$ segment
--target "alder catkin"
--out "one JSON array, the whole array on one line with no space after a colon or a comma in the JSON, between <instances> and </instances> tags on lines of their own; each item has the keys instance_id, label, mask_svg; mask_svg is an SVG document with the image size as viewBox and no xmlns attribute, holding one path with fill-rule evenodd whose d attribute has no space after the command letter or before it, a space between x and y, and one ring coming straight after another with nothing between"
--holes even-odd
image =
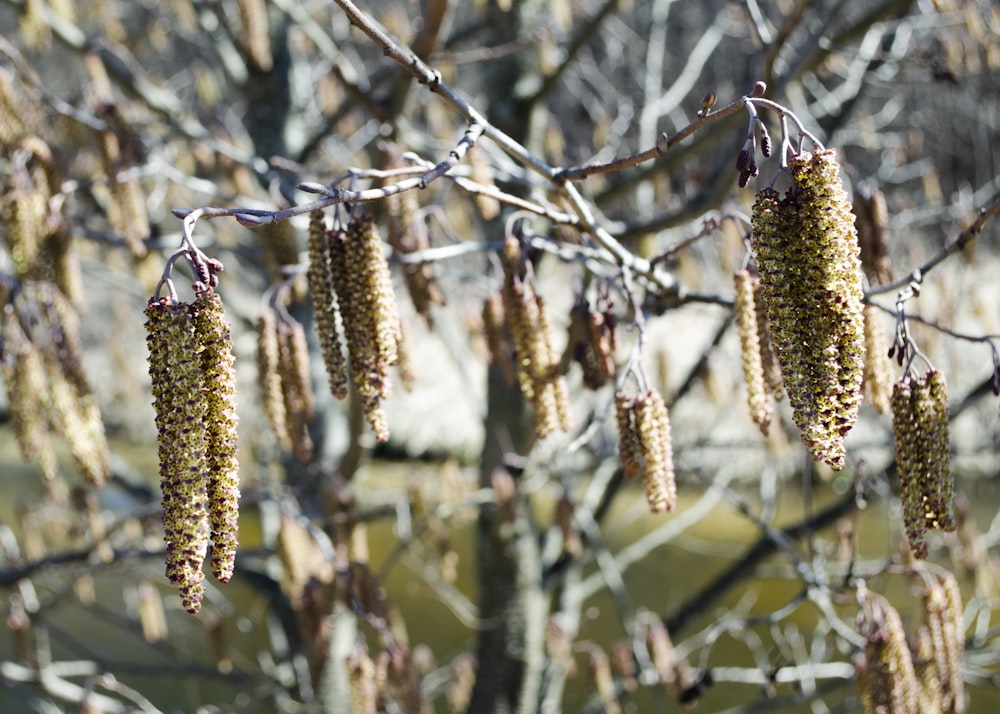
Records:
<instances>
[{"instance_id":1,"label":"alder catkin","mask_svg":"<svg viewBox=\"0 0 1000 714\"><path fill-rule=\"evenodd\" d=\"M167 299L152 298L146 308L147 343L149 351L149 367L156 420L166 548L166 576L179 589L184 608L193 614L199 611L204 592L202 567L209 545L208 495L205 467L206 432L204 418L206 408L200 359L200 349L188 303L171 304Z\"/></svg>"},{"instance_id":2,"label":"alder catkin","mask_svg":"<svg viewBox=\"0 0 1000 714\"><path fill-rule=\"evenodd\" d=\"M221 299L215 291L199 294L192 308L196 336L200 343L202 376L205 386L206 460L210 534L212 543L211 564L213 575L221 582L228 582L233 572L238 541L239 498L240 500L236 400L236 383L230 326L224 315Z\"/></svg>"},{"instance_id":3,"label":"alder catkin","mask_svg":"<svg viewBox=\"0 0 1000 714\"><path fill-rule=\"evenodd\" d=\"M759 323L754 295L754 278L745 270L740 270L734 275L736 289L734 310L740 339L742 364L747 393L747 401L751 418L765 437L768 433L773 409L771 400L766 386L759 334Z\"/></svg>"},{"instance_id":4,"label":"alder catkin","mask_svg":"<svg viewBox=\"0 0 1000 714\"><path fill-rule=\"evenodd\" d=\"M313 211L310 215L308 238L308 249L309 257L308 280L314 311L314 319L331 392L336 399L345 399L348 394L348 382L347 365L344 355L338 323L340 316L330 263L330 252L327 247L327 234L322 211Z\"/></svg>"},{"instance_id":5,"label":"alder catkin","mask_svg":"<svg viewBox=\"0 0 1000 714\"><path fill-rule=\"evenodd\" d=\"M903 508L905 530L914 558L926 558L927 548L924 538L927 529L955 530L955 523L953 510L953 477L950 467L950 441L946 387L943 374L936 370L930 370L923 377L913 378L908 375L894 385L891 401L899 485Z\"/></svg>"},{"instance_id":6,"label":"alder catkin","mask_svg":"<svg viewBox=\"0 0 1000 714\"><path fill-rule=\"evenodd\" d=\"M888 355L889 348L881 318L880 309L868 304L864 310L864 322L866 349L863 379L864 387L873 407L881 414L887 414L891 409L892 372L891 360Z\"/></svg>"},{"instance_id":7,"label":"alder catkin","mask_svg":"<svg viewBox=\"0 0 1000 714\"><path fill-rule=\"evenodd\" d=\"M785 387L802 440L815 460L822 460L838 471L845 464L844 438L856 421L860 401L865 348L859 248L850 207L839 176L839 166L832 151L819 151L813 154L803 154L789 162L794 184L782 201L771 188L759 191L753 210L754 246L769 324L781 364Z\"/></svg>"}]
</instances>

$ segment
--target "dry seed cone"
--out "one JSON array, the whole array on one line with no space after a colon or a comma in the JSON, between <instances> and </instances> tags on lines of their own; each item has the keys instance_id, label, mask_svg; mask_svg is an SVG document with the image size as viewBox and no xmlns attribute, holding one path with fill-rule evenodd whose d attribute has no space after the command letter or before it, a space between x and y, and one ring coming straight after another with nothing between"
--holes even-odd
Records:
<instances>
[{"instance_id":1,"label":"dry seed cone","mask_svg":"<svg viewBox=\"0 0 1000 714\"><path fill-rule=\"evenodd\" d=\"M802 438L814 459L825 461L838 471L846 461L843 440L855 423L860 400L864 355L863 304L857 240L849 204L839 179L839 166L830 150L804 155L790 162L794 185L784 200L779 201L776 192L766 188L758 194L753 213L754 244L768 320L781 364L785 388Z\"/></svg>"},{"instance_id":2,"label":"dry seed cone","mask_svg":"<svg viewBox=\"0 0 1000 714\"><path fill-rule=\"evenodd\" d=\"M330 263L330 254L327 248L327 236L322 211L314 211L310 216L308 243L309 260L308 279L314 310L314 318L323 358L328 376L331 393L338 399L346 399L348 392L348 382L347 367L337 323L340 316Z\"/></svg>"},{"instance_id":3,"label":"dry seed cone","mask_svg":"<svg viewBox=\"0 0 1000 714\"><path fill-rule=\"evenodd\" d=\"M735 273L736 293L734 306L741 347L742 365L747 391L747 399L751 417L765 437L768 434L773 408L765 383L765 377L758 329L759 325L754 296L754 280L745 269Z\"/></svg>"},{"instance_id":4,"label":"dry seed cone","mask_svg":"<svg viewBox=\"0 0 1000 714\"><path fill-rule=\"evenodd\" d=\"M204 592L202 566L209 544L208 489L205 476L206 431L204 417L206 410L199 346L187 303L172 305L166 300L151 299L146 309L147 343L158 438L161 487L163 498L163 520L167 552L166 575L179 589L184 607L193 614L199 610Z\"/></svg>"},{"instance_id":5,"label":"dry seed cone","mask_svg":"<svg viewBox=\"0 0 1000 714\"><path fill-rule=\"evenodd\" d=\"M192 308L195 332L201 347L201 368L205 391L206 459L210 534L212 542L212 573L221 582L228 582L232 575L238 542L239 488L237 451L238 447L235 374L230 325L225 319L221 299L216 292L208 292L198 296Z\"/></svg>"}]
</instances>

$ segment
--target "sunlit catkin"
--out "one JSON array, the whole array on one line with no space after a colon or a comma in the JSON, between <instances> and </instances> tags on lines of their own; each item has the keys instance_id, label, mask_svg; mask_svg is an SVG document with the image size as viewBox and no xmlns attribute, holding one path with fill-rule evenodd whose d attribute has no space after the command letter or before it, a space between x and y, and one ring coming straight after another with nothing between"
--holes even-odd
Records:
<instances>
[{"instance_id":1,"label":"sunlit catkin","mask_svg":"<svg viewBox=\"0 0 1000 714\"><path fill-rule=\"evenodd\" d=\"M308 238L308 250L309 258L308 279L310 292L314 310L314 320L331 392L337 399L345 399L348 394L348 382L347 365L344 354L338 324L340 316L330 263L330 252L327 247L327 234L322 211L315 211L310 214Z\"/></svg>"},{"instance_id":2,"label":"sunlit catkin","mask_svg":"<svg viewBox=\"0 0 1000 714\"><path fill-rule=\"evenodd\" d=\"M212 545L211 564L213 575L221 582L228 582L233 572L238 541L239 489L239 477L235 370L229 321L225 319L221 299L215 291L199 294L192 308L194 327L201 349L200 357L204 390L205 411L204 416L206 434L205 441L210 534Z\"/></svg>"},{"instance_id":3,"label":"sunlit catkin","mask_svg":"<svg viewBox=\"0 0 1000 714\"><path fill-rule=\"evenodd\" d=\"M759 334L759 324L754 296L754 279L745 269L735 273L735 303L734 308L740 340L743 371L747 390L747 401L751 417L765 437L768 434L773 408L770 396L766 388Z\"/></svg>"},{"instance_id":4,"label":"sunlit catkin","mask_svg":"<svg viewBox=\"0 0 1000 714\"><path fill-rule=\"evenodd\" d=\"M927 529L954 530L953 499L953 477L950 467L950 447L946 387L943 376L938 370L931 370L920 378L913 378L908 375L894 385L891 401L900 493L903 505L904 525L912 552L916 558L926 558L927 548L924 538Z\"/></svg>"},{"instance_id":5,"label":"sunlit catkin","mask_svg":"<svg viewBox=\"0 0 1000 714\"><path fill-rule=\"evenodd\" d=\"M381 239L370 215L362 213L353 217L345 231L337 230L327 232L332 279L339 305L350 359L351 375L363 410L379 442L388 442L389 434L387 421L380 402L391 395L390 368L398 363L398 346L400 338L400 323L387 262L383 252Z\"/></svg>"},{"instance_id":6,"label":"sunlit catkin","mask_svg":"<svg viewBox=\"0 0 1000 714\"><path fill-rule=\"evenodd\" d=\"M172 304L169 300L152 298L146 308L147 343L149 351L149 367L156 420L166 548L166 575L179 589L183 605L192 614L200 609L204 590L202 568L209 544L208 493L205 468L206 431L204 423L205 406L199 344L187 303Z\"/></svg>"},{"instance_id":7,"label":"sunlit catkin","mask_svg":"<svg viewBox=\"0 0 1000 714\"><path fill-rule=\"evenodd\" d=\"M781 363L785 389L793 410L793 418L811 455L839 470L845 464L844 438L856 421L861 392L864 355L863 303L857 239L850 207L839 176L839 166L832 151L803 154L789 163L794 183L783 201L771 188L759 191L753 211L754 244L768 320Z\"/></svg>"}]
</instances>

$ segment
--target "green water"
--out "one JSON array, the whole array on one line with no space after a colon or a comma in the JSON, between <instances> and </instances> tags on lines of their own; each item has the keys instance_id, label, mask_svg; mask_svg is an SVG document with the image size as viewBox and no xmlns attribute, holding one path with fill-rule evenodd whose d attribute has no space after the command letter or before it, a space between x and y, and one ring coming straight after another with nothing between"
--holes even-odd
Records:
<instances>
[{"instance_id":1,"label":"green water","mask_svg":"<svg viewBox=\"0 0 1000 714\"><path fill-rule=\"evenodd\" d=\"M204 614L194 618L181 611L176 597L163 577L161 561L152 557L93 567L95 602L85 606L66 593L72 584L72 568L43 572L33 579L41 603L44 615L54 660L90 659L105 662L121 681L141 692L165 711L193 712L202 704L215 703L224 711L273 712L267 679L261 673L261 652L268 650L267 623L268 602L238 568L234 581L208 597L223 618L228 666L219 672ZM793 602L802 586L789 572L789 558L774 554L762 564L756 576L733 589L679 633L678 642L694 635L701 644L687 655L692 666L749 668L786 663L797 654L794 647L809 647L812 632L820 618L811 602L790 609L782 620L703 637L709 627L733 610L743 618L765 615ZM669 614L734 562L759 536L757 529L723 500L703 519L670 544L658 547L622 574L631 606ZM426 643L439 665L474 648L476 633L411 567L413 560L398 556L396 523L388 517L368 525L372 565L377 572L393 556L382 584L404 616L411 643ZM683 492L677 513L653 518L630 504L642 494L629 492L609 514L603 531L613 554L692 507L701 493ZM5 463L0 489L0 522L17 527L18 505L35 499L42 493L35 470L21 465L10 444L0 441L0 463ZM130 603L137 581L153 582L166 598L170 638L153 646L143 640ZM436 466L376 463L359 480L362 501L376 501L404 487L409 479L439 479ZM604 590L587 600L579 638L607 649L625 635L615 604ZM863 558L883 558L897 528L881 503L872 503L858 521L858 545ZM762 699L761 685L726 682L705 689L697 710L715 713ZM473 520L450 534L458 559L455 596L474 599ZM961 484L971 501L975 520L987 529L1000 503L992 481L974 480ZM887 593L906 618L920 600L901 577L881 576L868 583L871 589ZM579 672L567 687L565 711L578 711L594 694L585 672L587 660L582 654L576 660ZM790 485L778 495L775 525L789 524L802 516L803 494ZM831 712L840 710L857 696L853 683L834 680L819 681L819 687L832 687L821 697ZM31 687L0 688L0 712L34 712ZM1000 694L985 686L971 686L971 714L1000 711ZM768 711L810 712L810 705L793 703L798 689L780 682L767 694L789 704ZM665 700L645 688L629 699L633 711L656 711ZM242 522L244 546L253 547L260 527L250 506ZM0 661L16 657L13 636L0 638ZM838 497L830 490L816 495L813 511ZM537 511L541 520L551 512L550 500L541 493ZM839 609L850 626L855 609L848 602ZM136 465L141 473L153 473L148 463ZM847 653L825 657L847 662ZM597 568L587 564L584 575L591 576ZM796 552L807 558L809 554L800 543ZM7 616L7 591L0 614ZM255 563L251 557L240 562L247 567Z\"/></svg>"}]
</instances>

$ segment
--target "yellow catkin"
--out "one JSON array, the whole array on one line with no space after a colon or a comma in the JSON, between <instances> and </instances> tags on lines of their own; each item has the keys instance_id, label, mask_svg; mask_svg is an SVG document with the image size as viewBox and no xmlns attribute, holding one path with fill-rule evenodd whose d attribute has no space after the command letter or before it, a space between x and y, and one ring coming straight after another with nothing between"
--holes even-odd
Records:
<instances>
[{"instance_id":1,"label":"yellow catkin","mask_svg":"<svg viewBox=\"0 0 1000 714\"><path fill-rule=\"evenodd\" d=\"M205 393L206 459L210 535L212 543L211 564L213 575L221 582L229 582L233 572L238 541L239 498L240 500L236 400L236 383L230 326L224 315L221 299L216 292L207 292L198 296L192 308L194 326L201 349L201 367Z\"/></svg>"},{"instance_id":2,"label":"yellow catkin","mask_svg":"<svg viewBox=\"0 0 1000 714\"><path fill-rule=\"evenodd\" d=\"M881 414L887 414L891 410L892 370L888 352L889 348L882 322L880 310L869 304L864 310L864 318L866 347L863 379L865 390L874 408Z\"/></svg>"},{"instance_id":3,"label":"yellow catkin","mask_svg":"<svg viewBox=\"0 0 1000 714\"><path fill-rule=\"evenodd\" d=\"M916 631L915 644L913 652L914 669L918 685L918 712L943 712L943 699L942 682L935 659L935 652L931 632L928 627L922 626Z\"/></svg>"},{"instance_id":4,"label":"yellow catkin","mask_svg":"<svg viewBox=\"0 0 1000 714\"><path fill-rule=\"evenodd\" d=\"M959 714L965 711L965 698L963 674L964 630L962 598L957 581L951 573L945 573L941 579L941 585L944 595L944 605L942 616L946 671L942 679L947 685L944 694L944 706L942 711L951 714Z\"/></svg>"},{"instance_id":5,"label":"yellow catkin","mask_svg":"<svg viewBox=\"0 0 1000 714\"><path fill-rule=\"evenodd\" d=\"M26 126L23 114L24 98L17 94L10 73L5 70L0 70L0 146L6 147L12 145L20 135L25 132Z\"/></svg>"},{"instance_id":6,"label":"yellow catkin","mask_svg":"<svg viewBox=\"0 0 1000 714\"><path fill-rule=\"evenodd\" d=\"M376 685L375 670L375 665L367 653L359 651L347 658L346 662L351 700L352 710L356 714L375 714L377 710L378 689Z\"/></svg>"},{"instance_id":7,"label":"yellow catkin","mask_svg":"<svg viewBox=\"0 0 1000 714\"><path fill-rule=\"evenodd\" d=\"M278 442L284 448L291 448L287 425L287 416L284 403L280 373L278 368L279 360L279 345L276 314L273 308L265 307L262 311L257 323L257 373L260 396L266 416Z\"/></svg>"},{"instance_id":8,"label":"yellow catkin","mask_svg":"<svg viewBox=\"0 0 1000 714\"><path fill-rule=\"evenodd\" d=\"M310 216L308 239L308 249L309 257L308 280L314 311L314 320L331 392L338 399L345 399L348 394L348 382L347 365L344 354L338 324L340 316L337 297L335 291L330 263L330 255L326 245L327 234L322 211L313 211Z\"/></svg>"},{"instance_id":9,"label":"yellow catkin","mask_svg":"<svg viewBox=\"0 0 1000 714\"><path fill-rule=\"evenodd\" d=\"M924 535L927 529L955 530L955 523L953 510L953 475L950 468L950 441L946 387L943 374L936 370L930 370L921 378L906 377L894 385L891 400L898 475L907 537L915 557L924 558L927 551Z\"/></svg>"},{"instance_id":10,"label":"yellow catkin","mask_svg":"<svg viewBox=\"0 0 1000 714\"><path fill-rule=\"evenodd\" d=\"M332 277L341 313L350 360L351 374L361 405L378 441L383 443L389 439L388 425L380 402L391 395L390 368L398 363L398 347L401 329L387 262L383 252L381 239L370 215L362 213L354 217L345 231L332 231L327 234Z\"/></svg>"},{"instance_id":11,"label":"yellow catkin","mask_svg":"<svg viewBox=\"0 0 1000 714\"><path fill-rule=\"evenodd\" d=\"M609 313L591 310L585 298L581 296L570 311L570 343L571 357L581 365L584 386L593 390L599 389L615 376L614 354L616 345L613 321Z\"/></svg>"},{"instance_id":12,"label":"yellow catkin","mask_svg":"<svg viewBox=\"0 0 1000 714\"><path fill-rule=\"evenodd\" d=\"M759 335L759 322L756 310L753 279L747 270L740 270L735 273L735 301L734 310L740 339L742 364L747 393L747 401L751 417L764 436L768 435L773 409L771 399L765 384L765 377Z\"/></svg>"},{"instance_id":13,"label":"yellow catkin","mask_svg":"<svg viewBox=\"0 0 1000 714\"><path fill-rule=\"evenodd\" d=\"M800 155L789 164L794 184L783 201L771 188L759 192L753 210L754 250L758 264L768 322L781 365L784 384L800 434L811 455L838 470L845 464L844 438L855 423L860 400L865 347L859 250L850 206L840 180L838 164L832 150Z\"/></svg>"},{"instance_id":14,"label":"yellow catkin","mask_svg":"<svg viewBox=\"0 0 1000 714\"><path fill-rule=\"evenodd\" d=\"M647 501L651 512L656 513L673 510L676 503L676 491L670 422L667 409L661 395L654 389L636 397L635 404L636 412L634 417L639 443L639 449L643 462L643 474L646 490Z\"/></svg>"},{"instance_id":15,"label":"yellow catkin","mask_svg":"<svg viewBox=\"0 0 1000 714\"><path fill-rule=\"evenodd\" d=\"M170 581L178 587L184 608L193 614L199 611L204 592L202 566L209 544L208 492L205 469L206 431L204 421L206 409L198 343L188 303L172 304L166 299L151 299L146 309L147 344L149 351L149 365L157 427L164 528L167 554L166 573Z\"/></svg>"},{"instance_id":16,"label":"yellow catkin","mask_svg":"<svg viewBox=\"0 0 1000 714\"><path fill-rule=\"evenodd\" d=\"M314 417L314 400L309 372L308 351L304 331L300 323L292 320L279 322L277 329L278 345L278 368L286 417L286 423L293 453L299 461L307 461L312 457L313 444L308 428Z\"/></svg>"},{"instance_id":17,"label":"yellow catkin","mask_svg":"<svg viewBox=\"0 0 1000 714\"><path fill-rule=\"evenodd\" d=\"M866 712L884 712L888 714L916 714L919 690L913 662L901 621L897 611L883 599L879 598L877 615L867 624L870 629L865 636L864 662L858 673L858 684Z\"/></svg>"}]
</instances>

